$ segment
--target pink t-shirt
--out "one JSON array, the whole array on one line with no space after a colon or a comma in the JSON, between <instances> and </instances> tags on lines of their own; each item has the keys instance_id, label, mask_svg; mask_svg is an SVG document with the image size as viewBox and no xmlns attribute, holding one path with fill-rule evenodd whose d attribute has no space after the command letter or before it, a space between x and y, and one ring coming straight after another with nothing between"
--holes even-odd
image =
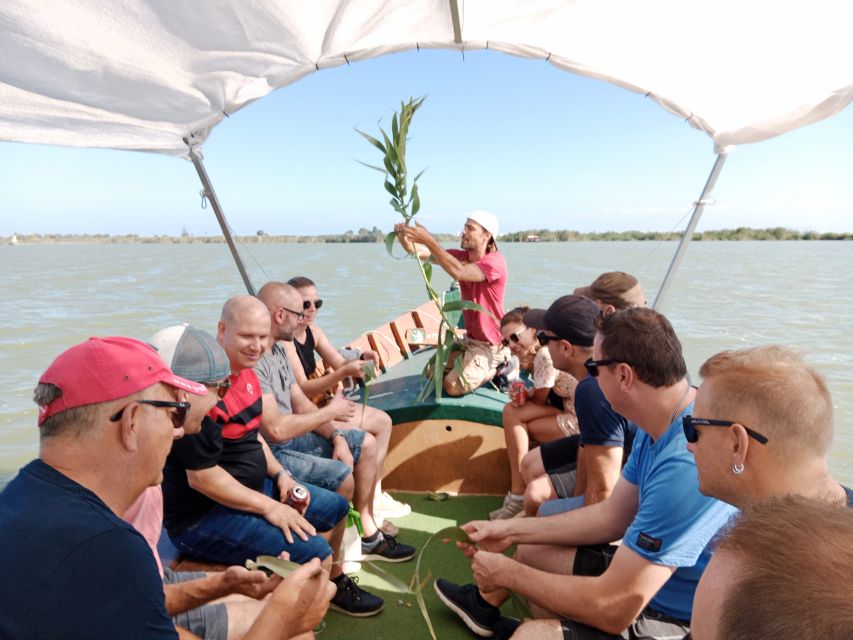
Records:
<instances>
[{"instance_id":1,"label":"pink t-shirt","mask_svg":"<svg viewBox=\"0 0 853 640\"><path fill-rule=\"evenodd\" d=\"M158 553L157 546L161 533L163 521L163 496L161 486L157 485L146 489L124 515L123 519L139 531L148 543L152 551L158 567L161 578L164 573L161 560Z\"/></svg>"},{"instance_id":2,"label":"pink t-shirt","mask_svg":"<svg viewBox=\"0 0 853 640\"><path fill-rule=\"evenodd\" d=\"M462 300L469 300L481 305L494 316L494 318L485 313L469 310L462 311L467 335L473 339L487 342L493 345L499 345L501 341L500 320L504 314L504 298L508 275L506 261L500 252L494 251L485 255L475 263L486 279L481 282L459 282ZM447 252L464 263L468 263L468 252L460 249L451 249Z\"/></svg>"}]
</instances>

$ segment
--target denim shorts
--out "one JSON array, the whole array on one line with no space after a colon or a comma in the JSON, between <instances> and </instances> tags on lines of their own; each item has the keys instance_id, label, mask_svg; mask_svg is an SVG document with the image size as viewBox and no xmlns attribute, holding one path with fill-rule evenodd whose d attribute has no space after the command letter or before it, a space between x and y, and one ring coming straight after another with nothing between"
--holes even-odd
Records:
<instances>
[{"instance_id":1,"label":"denim shorts","mask_svg":"<svg viewBox=\"0 0 853 640\"><path fill-rule=\"evenodd\" d=\"M332 459L333 447L327 439L313 432L309 432L284 443L271 445L271 450L277 459L299 482L311 484L332 491L336 491L352 470L342 462ZM366 432L355 429L341 430L352 454L354 463L359 460Z\"/></svg>"},{"instance_id":2,"label":"denim shorts","mask_svg":"<svg viewBox=\"0 0 853 640\"><path fill-rule=\"evenodd\" d=\"M188 630L200 638L207 640L227 640L228 630L228 619L226 605L221 603L203 605L173 616L173 620L176 625ZM176 572L164 567L164 585L168 585L200 579L206 576L206 572Z\"/></svg>"}]
</instances>

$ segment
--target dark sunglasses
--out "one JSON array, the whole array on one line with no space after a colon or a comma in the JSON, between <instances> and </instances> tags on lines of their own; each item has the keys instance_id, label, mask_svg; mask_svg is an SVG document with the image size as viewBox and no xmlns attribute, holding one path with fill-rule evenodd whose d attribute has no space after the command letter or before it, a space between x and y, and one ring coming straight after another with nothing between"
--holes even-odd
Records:
<instances>
[{"instance_id":1,"label":"dark sunglasses","mask_svg":"<svg viewBox=\"0 0 853 640\"><path fill-rule=\"evenodd\" d=\"M563 340L559 336L546 334L545 332L540 330L536 334L536 338L538 342L541 346L545 346L551 341Z\"/></svg>"},{"instance_id":2,"label":"dark sunglasses","mask_svg":"<svg viewBox=\"0 0 853 640\"><path fill-rule=\"evenodd\" d=\"M313 305L316 310L318 310L322 307L323 303L323 299L318 299L313 301ZM308 310L312 305L312 300L304 300L303 303L303 310Z\"/></svg>"},{"instance_id":3,"label":"dark sunglasses","mask_svg":"<svg viewBox=\"0 0 853 640\"><path fill-rule=\"evenodd\" d=\"M504 347L508 347L511 341L513 343L518 343L520 339L518 333L511 333L508 338L502 338L501 343Z\"/></svg>"},{"instance_id":4,"label":"dark sunglasses","mask_svg":"<svg viewBox=\"0 0 853 640\"><path fill-rule=\"evenodd\" d=\"M289 309L285 307L280 307L286 311L295 315L299 321L302 321L305 317L305 313L301 311L297 311Z\"/></svg>"},{"instance_id":5,"label":"dark sunglasses","mask_svg":"<svg viewBox=\"0 0 853 640\"><path fill-rule=\"evenodd\" d=\"M175 409L169 412L172 420L173 426L176 429L183 427L187 417L188 411L191 406L189 402L149 400L142 399L133 401L138 404L146 404L158 408ZM110 417L110 421L115 422L120 421L123 411L130 405L127 405Z\"/></svg>"},{"instance_id":6,"label":"dark sunglasses","mask_svg":"<svg viewBox=\"0 0 853 640\"><path fill-rule=\"evenodd\" d=\"M762 444L769 442L767 437L757 432L750 429L741 423L732 421L697 418L690 415L685 415L682 419L682 423L685 436L688 442L695 443L699 440L699 433L695 426L730 427L736 424L740 424L750 437Z\"/></svg>"},{"instance_id":7,"label":"dark sunglasses","mask_svg":"<svg viewBox=\"0 0 853 640\"><path fill-rule=\"evenodd\" d=\"M204 383L208 388L215 389L220 399L224 398L231 386L231 382L230 378L226 378L219 382Z\"/></svg>"},{"instance_id":8,"label":"dark sunglasses","mask_svg":"<svg viewBox=\"0 0 853 640\"><path fill-rule=\"evenodd\" d=\"M607 359L597 360L589 359L584 362L584 366L591 377L598 377L600 372L600 367L608 366L610 365L624 363L623 361L612 359Z\"/></svg>"}]
</instances>

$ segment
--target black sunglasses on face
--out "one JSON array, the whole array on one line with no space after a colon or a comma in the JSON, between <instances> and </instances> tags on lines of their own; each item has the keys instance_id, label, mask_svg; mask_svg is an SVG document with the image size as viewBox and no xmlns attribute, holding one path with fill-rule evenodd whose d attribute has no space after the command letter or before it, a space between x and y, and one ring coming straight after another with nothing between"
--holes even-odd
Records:
<instances>
[{"instance_id":1,"label":"black sunglasses on face","mask_svg":"<svg viewBox=\"0 0 853 640\"><path fill-rule=\"evenodd\" d=\"M695 443L699 440L699 433L695 426L730 427L736 424L740 424L749 436L753 438L761 444L765 444L769 441L767 437L757 432L750 429L741 423L733 421L719 420L700 418L696 418L690 415L685 415L682 419L683 428L685 436L688 442Z\"/></svg>"},{"instance_id":2,"label":"black sunglasses on face","mask_svg":"<svg viewBox=\"0 0 853 640\"><path fill-rule=\"evenodd\" d=\"M318 299L313 301L309 300L303 301L303 309L307 310L312 307L312 302L315 309L318 310L322 307L323 303L323 299Z\"/></svg>"},{"instance_id":3,"label":"black sunglasses on face","mask_svg":"<svg viewBox=\"0 0 853 640\"><path fill-rule=\"evenodd\" d=\"M595 360L589 359L584 362L584 366L591 377L598 377L600 372L600 367L623 363L623 361L612 359Z\"/></svg>"},{"instance_id":4,"label":"black sunglasses on face","mask_svg":"<svg viewBox=\"0 0 853 640\"><path fill-rule=\"evenodd\" d=\"M520 339L518 333L512 333L506 338L502 338L501 343L504 347L508 347L511 341L513 343L518 343Z\"/></svg>"},{"instance_id":5,"label":"black sunglasses on face","mask_svg":"<svg viewBox=\"0 0 853 640\"><path fill-rule=\"evenodd\" d=\"M174 429L183 427L191 404L187 402L148 400L142 399L133 401L138 404L146 404L158 408L174 409L174 411L169 411ZM127 405L110 417L110 421L115 422L120 421L123 411L130 405Z\"/></svg>"},{"instance_id":6,"label":"black sunglasses on face","mask_svg":"<svg viewBox=\"0 0 853 640\"><path fill-rule=\"evenodd\" d=\"M544 331L537 331L536 336L537 340L541 346L546 346L551 341L563 340L559 336L546 334Z\"/></svg>"},{"instance_id":7,"label":"black sunglasses on face","mask_svg":"<svg viewBox=\"0 0 853 640\"><path fill-rule=\"evenodd\" d=\"M215 389L220 399L224 398L231 386L231 382L230 378L226 378L223 380L218 382L204 383L208 388Z\"/></svg>"},{"instance_id":8,"label":"black sunglasses on face","mask_svg":"<svg viewBox=\"0 0 853 640\"><path fill-rule=\"evenodd\" d=\"M280 307L284 310L295 315L299 321L302 321L305 317L305 313L302 311L297 311L284 307Z\"/></svg>"}]
</instances>

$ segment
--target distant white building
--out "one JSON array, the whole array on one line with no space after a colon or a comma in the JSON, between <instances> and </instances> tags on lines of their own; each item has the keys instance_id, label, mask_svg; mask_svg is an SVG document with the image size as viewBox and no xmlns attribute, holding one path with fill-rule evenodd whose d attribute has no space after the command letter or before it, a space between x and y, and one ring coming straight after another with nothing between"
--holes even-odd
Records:
<instances>
[{"instance_id":1,"label":"distant white building","mask_svg":"<svg viewBox=\"0 0 853 640\"><path fill-rule=\"evenodd\" d=\"M14 233L13 233L10 239L9 243L12 245L14 245L18 244L18 239L16 234Z\"/></svg>"}]
</instances>

